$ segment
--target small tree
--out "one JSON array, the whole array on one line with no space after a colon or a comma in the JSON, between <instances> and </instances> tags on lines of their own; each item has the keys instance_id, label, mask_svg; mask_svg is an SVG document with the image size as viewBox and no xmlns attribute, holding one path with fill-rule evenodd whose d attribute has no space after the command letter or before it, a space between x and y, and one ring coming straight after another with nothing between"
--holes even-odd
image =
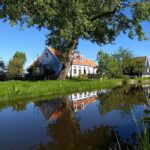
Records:
<instances>
[{"instance_id":1,"label":"small tree","mask_svg":"<svg viewBox=\"0 0 150 150\"><path fill-rule=\"evenodd\" d=\"M8 74L9 78L13 78L22 76L23 72L23 68L26 61L26 57L25 53L19 52L17 51L14 55L12 59L9 61L8 68Z\"/></svg>"}]
</instances>

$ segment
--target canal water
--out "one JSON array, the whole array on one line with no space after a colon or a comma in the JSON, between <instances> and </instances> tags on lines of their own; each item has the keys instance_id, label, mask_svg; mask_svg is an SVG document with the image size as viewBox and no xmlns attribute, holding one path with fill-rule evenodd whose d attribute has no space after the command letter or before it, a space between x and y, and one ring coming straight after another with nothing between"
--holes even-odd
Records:
<instances>
[{"instance_id":1,"label":"canal water","mask_svg":"<svg viewBox=\"0 0 150 150\"><path fill-rule=\"evenodd\" d=\"M143 130L143 125L142 118L148 115L147 111L150 105L150 85L137 86L133 85L132 86L118 87L111 89L103 89L96 91L88 92L76 93L63 97L55 98L47 100L41 99L41 101L32 101L29 103L24 102L7 105L0 104L0 150L100 150L105 150L117 147L118 142L122 149L134 149L138 142L137 136L138 130ZM149 122L145 122L146 125L149 125Z\"/></svg>"}]
</instances>

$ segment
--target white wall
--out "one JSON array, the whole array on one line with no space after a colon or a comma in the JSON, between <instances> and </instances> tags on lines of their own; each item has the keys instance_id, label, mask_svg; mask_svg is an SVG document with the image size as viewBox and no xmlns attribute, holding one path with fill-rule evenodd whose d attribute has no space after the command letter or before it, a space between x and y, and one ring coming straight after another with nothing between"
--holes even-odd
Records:
<instances>
[{"instance_id":1,"label":"white wall","mask_svg":"<svg viewBox=\"0 0 150 150\"><path fill-rule=\"evenodd\" d=\"M69 70L68 75L69 77L71 73L71 76L75 77L79 76L79 70L81 70L81 74L83 74L87 73L85 74L96 74L97 73L97 69L92 67L87 66L73 65L72 65ZM74 73L74 69L76 68L76 73ZM85 71L85 73L84 73L84 69Z\"/></svg>"}]
</instances>

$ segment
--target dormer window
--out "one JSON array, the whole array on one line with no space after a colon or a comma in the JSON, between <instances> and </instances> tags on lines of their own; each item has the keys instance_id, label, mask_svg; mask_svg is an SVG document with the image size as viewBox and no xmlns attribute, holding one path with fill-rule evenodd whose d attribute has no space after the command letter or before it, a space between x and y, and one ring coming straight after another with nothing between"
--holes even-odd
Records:
<instances>
[{"instance_id":1,"label":"dormer window","mask_svg":"<svg viewBox=\"0 0 150 150\"><path fill-rule=\"evenodd\" d=\"M81 56L80 59L81 63L83 60L83 58Z\"/></svg>"}]
</instances>

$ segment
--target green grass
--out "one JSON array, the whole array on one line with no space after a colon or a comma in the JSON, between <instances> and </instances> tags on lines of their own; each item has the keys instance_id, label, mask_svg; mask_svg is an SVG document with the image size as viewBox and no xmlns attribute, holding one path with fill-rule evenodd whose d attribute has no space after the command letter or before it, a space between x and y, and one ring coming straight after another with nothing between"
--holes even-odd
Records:
<instances>
[{"instance_id":1,"label":"green grass","mask_svg":"<svg viewBox=\"0 0 150 150\"><path fill-rule=\"evenodd\" d=\"M37 98L39 99L45 97L57 96L77 92L83 91L92 90L103 88L110 88L114 86L118 83L118 80L103 80L102 82L99 80L74 80L56 81L15 81L11 80L13 81L1 82L0 83L0 102L3 101L7 101L25 99L32 99Z\"/></svg>"}]
</instances>

